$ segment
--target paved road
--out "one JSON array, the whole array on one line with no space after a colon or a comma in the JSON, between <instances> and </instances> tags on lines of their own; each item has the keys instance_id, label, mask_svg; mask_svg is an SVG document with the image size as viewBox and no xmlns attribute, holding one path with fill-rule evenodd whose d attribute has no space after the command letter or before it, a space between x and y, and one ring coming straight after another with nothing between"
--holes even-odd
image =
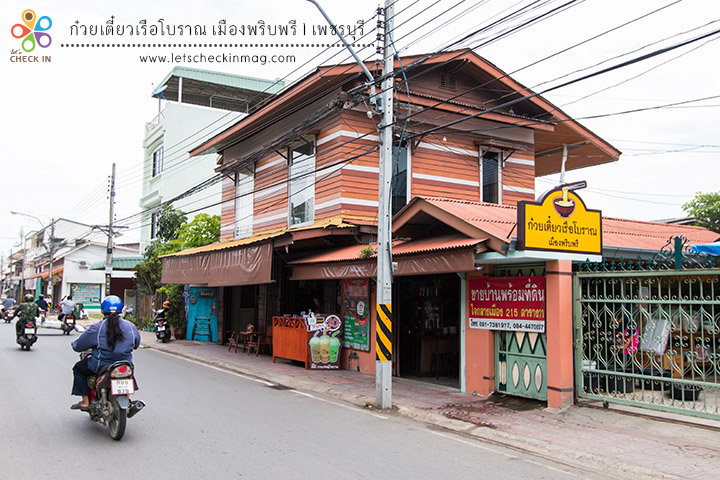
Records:
<instances>
[{"instance_id":1,"label":"paved road","mask_svg":"<svg viewBox=\"0 0 720 480\"><path fill-rule=\"evenodd\" d=\"M0 336L0 478L74 478L99 474L108 479L121 478L317 478L478 479L550 479L605 478L597 474L576 471L557 462L550 462L398 417L364 410L333 400L285 388L144 348L134 355L140 389L135 397L145 400L148 408L129 421L126 433L120 443L112 440L103 426L90 421L86 414L70 410L71 368L77 357L68 344L78 333L68 338L58 330L40 329L40 338L30 352L21 351L14 342L14 324L0 324Z\"/></svg>"}]
</instances>

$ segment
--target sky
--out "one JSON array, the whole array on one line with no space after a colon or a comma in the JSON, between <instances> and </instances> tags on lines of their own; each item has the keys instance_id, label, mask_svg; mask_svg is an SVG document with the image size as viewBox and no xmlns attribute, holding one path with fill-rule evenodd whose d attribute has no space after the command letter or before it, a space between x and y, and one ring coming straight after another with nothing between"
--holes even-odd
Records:
<instances>
[{"instance_id":1,"label":"sky","mask_svg":"<svg viewBox=\"0 0 720 480\"><path fill-rule=\"evenodd\" d=\"M129 242L140 238L137 223L123 222L139 212L144 126L158 113L158 101L151 96L155 86L177 65L269 79L296 80L322 64L349 63L351 59L343 48L318 46L336 41L335 37L311 34L313 26L326 25L317 8L305 0L274 0L270 2L208 0L204 2L158 0L153 2L6 0L0 7L4 32L0 37L2 52L0 139L1 148L0 255L17 250L20 235L59 217L93 225L108 223L108 182L113 162L116 166L116 220L131 226L117 242ZM720 97L720 47L720 35L714 35L654 57L547 93L543 96L622 152L619 162L566 173L565 182L585 180L589 187L579 192L589 208L602 210L604 216L643 220L655 220L685 217L682 206L698 192L720 192ZM401 56L447 49L451 43L483 26L489 27L451 47L470 47L521 83L537 92L720 29L720 2L713 0L577 0L555 14L511 31L530 17L530 13L506 27L491 24L510 12L531 4L541 7L532 13L546 12L566 4L566 0L397 0L394 43ZM72 25L106 25L110 19L115 24L177 25L206 26L206 37L128 36L73 35ZM335 24L354 24L364 19L366 37L357 39L361 46L373 43L377 0L319 1ZM22 39L16 39L25 9L50 18L50 41L28 53L21 50ZM295 20L298 35L219 37L211 31L224 18L227 25L286 25ZM188 62L198 58L238 53L256 57L241 63ZM559 174L535 180L538 194L560 183ZM372 46L358 49L361 58L377 58ZM166 62L148 63L147 56L165 56ZM180 47L193 41L207 43L209 47ZM268 61L274 55L284 55L283 62ZM235 42L241 47L212 46Z\"/></svg>"}]
</instances>

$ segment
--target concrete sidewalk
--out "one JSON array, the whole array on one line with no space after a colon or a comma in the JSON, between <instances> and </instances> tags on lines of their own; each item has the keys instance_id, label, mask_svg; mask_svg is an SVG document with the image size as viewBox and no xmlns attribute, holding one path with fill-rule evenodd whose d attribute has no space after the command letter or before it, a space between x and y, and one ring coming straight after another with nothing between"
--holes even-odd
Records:
<instances>
[{"instance_id":1,"label":"concrete sidewalk","mask_svg":"<svg viewBox=\"0 0 720 480\"><path fill-rule=\"evenodd\" d=\"M610 478L657 479L720 479L720 422L656 413L646 410L614 407L607 409L591 404L556 411L547 408L541 403L501 396L483 397L465 394L456 389L394 377L392 388L393 405L397 414L445 428L486 441L507 446L547 458L559 463L604 473ZM375 401L375 376L352 371L306 371L302 365L279 359L273 364L271 356L229 352L227 347L207 342L174 340L166 344L157 341L153 332L141 332L143 346L261 379L293 389L331 396L363 408L371 408Z\"/></svg>"}]
</instances>

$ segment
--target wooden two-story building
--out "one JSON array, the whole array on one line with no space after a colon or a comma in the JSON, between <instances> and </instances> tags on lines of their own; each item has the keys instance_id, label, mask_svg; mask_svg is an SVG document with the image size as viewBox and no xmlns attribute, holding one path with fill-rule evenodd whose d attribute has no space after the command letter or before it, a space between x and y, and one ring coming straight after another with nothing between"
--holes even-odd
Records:
<instances>
[{"instance_id":1,"label":"wooden two-story building","mask_svg":"<svg viewBox=\"0 0 720 480\"><path fill-rule=\"evenodd\" d=\"M569 288L570 256L509 255L515 240L516 203L536 200L535 177L616 161L620 152L557 108L469 49L402 58L403 72L397 60L394 96L392 199L395 271L393 309L393 369L394 375L449 379L464 391L486 394L498 389L497 332L467 330L468 279L477 276L547 276L547 331L539 339L548 361L533 379L541 398L558 407L572 399L571 306ZM257 108L231 127L195 148L190 155L220 153L216 171L223 175L221 242L163 257L163 282L189 284L217 290L219 342L226 341L228 333L252 323L259 330L269 329L272 317L312 310L337 314L346 320L342 367L375 372L375 260L373 245L377 241L379 116L373 109L365 79L358 64L321 67Z\"/></svg>"}]
</instances>

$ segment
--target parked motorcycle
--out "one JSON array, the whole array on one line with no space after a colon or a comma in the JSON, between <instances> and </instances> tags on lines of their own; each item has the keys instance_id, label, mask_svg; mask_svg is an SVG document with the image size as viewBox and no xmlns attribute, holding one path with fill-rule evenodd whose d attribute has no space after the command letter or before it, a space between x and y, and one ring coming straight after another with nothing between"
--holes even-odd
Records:
<instances>
[{"instance_id":1,"label":"parked motorcycle","mask_svg":"<svg viewBox=\"0 0 720 480\"><path fill-rule=\"evenodd\" d=\"M74 312L64 316L62 321L60 327L63 332L63 334L68 335L74 330L76 326L76 321L75 314Z\"/></svg>"},{"instance_id":2,"label":"parked motorcycle","mask_svg":"<svg viewBox=\"0 0 720 480\"><path fill-rule=\"evenodd\" d=\"M127 319L131 316L134 316L134 310L132 306L127 306L127 304L124 308L122 316L122 318Z\"/></svg>"},{"instance_id":3,"label":"parked motorcycle","mask_svg":"<svg viewBox=\"0 0 720 480\"><path fill-rule=\"evenodd\" d=\"M101 369L96 375L88 377L89 395L90 404L87 410L92 420L108 426L110 435L114 440L120 440L124 435L127 419L131 418L145 407L145 403L140 400L130 400L130 395L134 394L135 388L133 377L133 365L127 361L119 361ZM88 352L83 352L81 358L91 354Z\"/></svg>"},{"instance_id":4,"label":"parked motorcycle","mask_svg":"<svg viewBox=\"0 0 720 480\"><path fill-rule=\"evenodd\" d=\"M16 341L20 346L21 350L24 349L28 351L30 350L32 346L37 340L37 326L34 320L25 323L20 332L17 336ZM22 321L18 317L18 322Z\"/></svg>"},{"instance_id":5,"label":"parked motorcycle","mask_svg":"<svg viewBox=\"0 0 720 480\"><path fill-rule=\"evenodd\" d=\"M171 327L169 322L166 317L168 309L169 309L170 303L166 301L161 309L154 311L155 315L154 321L155 323L155 330L157 339L162 341L163 343L167 343L171 338Z\"/></svg>"}]
</instances>

